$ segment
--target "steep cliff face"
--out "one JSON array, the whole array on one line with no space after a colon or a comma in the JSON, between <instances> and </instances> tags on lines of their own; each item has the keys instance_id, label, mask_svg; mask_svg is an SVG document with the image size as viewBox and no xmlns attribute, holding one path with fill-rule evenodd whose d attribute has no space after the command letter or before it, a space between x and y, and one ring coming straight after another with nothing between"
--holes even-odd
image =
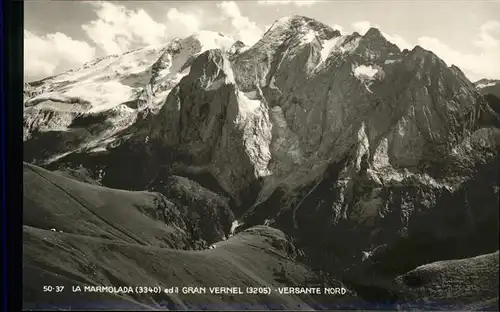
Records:
<instances>
[{"instance_id":1,"label":"steep cliff face","mask_svg":"<svg viewBox=\"0 0 500 312\"><path fill-rule=\"evenodd\" d=\"M375 254L386 265L377 269L392 274L401 274L423 263L454 257L464 257L497 250L498 172L500 138L497 113L458 67L447 65L435 54L420 47L403 51L385 39L379 30L372 28L363 36L357 33L344 35L328 26L305 17L293 16L277 21L253 47L231 42L204 44L193 37L172 42L151 67L152 72L135 106L121 104L122 109L134 116L133 122L120 116L120 126L111 131L92 120L61 136L57 150L41 154L35 147L38 141L28 140L25 145L29 151L55 167L82 164L93 172L101 172L103 185L131 189L155 188L171 175L187 176L228 201L218 206L214 215L225 215L229 206L247 227L264 223L276 226L295 237L314 262L333 264L340 268L361 263L366 254ZM27 111L25 121L32 137L51 122L49 117L39 118L44 122L33 123L35 114ZM53 121L57 126L70 128L78 119L71 110L68 124ZM95 145L82 131L93 131L101 138ZM44 102L27 101L40 111ZM38 140L55 140L45 131ZM164 67L167 75L156 74ZM413 252L411 257L403 257L409 250ZM54 162L49 158L65 156ZM363 265L376 265L366 260Z\"/></svg>"},{"instance_id":2,"label":"steep cliff face","mask_svg":"<svg viewBox=\"0 0 500 312\"><path fill-rule=\"evenodd\" d=\"M370 30L364 37L354 35L345 39L339 38L340 45L334 47L324 64L320 64L319 70L306 74L294 71L294 62L301 63L300 70L306 69L309 62L314 69L317 62L307 58L300 62L300 55L283 61L282 70L275 73L274 84L280 95L270 96L269 101L279 106L291 131L299 136L299 152L307 158L313 155L323 159L336 158L346 153L351 147L350 141L358 142L364 140L372 156L379 144L387 144L381 140L387 139L389 161L393 165L403 167L417 166L420 160L425 160L426 145L440 145L446 142L457 142L473 128L480 100L478 94L467 85L465 77L457 75L433 54L418 47L406 54L400 54L397 48L386 41L377 30ZM395 62L386 62L389 55ZM315 46L310 47L314 53Z\"/></svg>"},{"instance_id":3,"label":"steep cliff face","mask_svg":"<svg viewBox=\"0 0 500 312\"><path fill-rule=\"evenodd\" d=\"M237 55L233 60L233 66L235 73L235 78L238 85L243 91L251 91L257 87L273 86L273 74L277 69L282 67L282 60L287 59L292 59L296 56L301 53L303 48L306 48L313 43L317 46L326 41L334 38L340 36L340 32L326 25L315 20L300 16L291 16L276 21L256 44L242 53ZM296 64L300 70L302 64Z\"/></svg>"},{"instance_id":4,"label":"steep cliff face","mask_svg":"<svg viewBox=\"0 0 500 312\"><path fill-rule=\"evenodd\" d=\"M183 79L168 98L161 111L150 123L151 139L160 141L175 154L180 161L195 167L204 167L217 177L222 187L234 194L246 187L254 179L268 174L267 165L270 157L268 146L271 139L271 127L267 108L259 98L259 93L242 93L236 85L230 63L221 50L209 50L195 59L191 66L191 73Z\"/></svg>"}]
</instances>

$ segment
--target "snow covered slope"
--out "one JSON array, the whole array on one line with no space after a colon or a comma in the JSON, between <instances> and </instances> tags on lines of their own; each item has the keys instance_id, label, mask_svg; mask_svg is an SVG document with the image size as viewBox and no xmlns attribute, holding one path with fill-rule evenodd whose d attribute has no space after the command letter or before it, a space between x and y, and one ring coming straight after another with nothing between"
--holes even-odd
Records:
<instances>
[{"instance_id":1,"label":"snow covered slope","mask_svg":"<svg viewBox=\"0 0 500 312\"><path fill-rule=\"evenodd\" d=\"M297 240L304 249L305 259L337 273L365 278L364 269L384 259L382 276L398 275L431 261L462 258L497 250L498 216L498 173L500 137L494 114L476 86L455 66L449 66L435 54L419 46L402 51L373 27L363 35L355 33L345 35L325 24L303 16L279 19L251 48L215 33L205 32L183 39L175 40L161 49L137 70L128 69L118 78L101 78L105 67L71 81L67 77L56 87L49 89L61 77L54 77L27 89L25 160L51 169L84 168L104 186L112 188L166 192L171 186L164 183L173 176L186 178L226 198L242 229L263 224L276 226ZM122 64L135 53L147 54L147 48L126 55L103 60L112 64ZM88 82L88 95L80 86ZM43 94L31 90L45 86ZM198 214L196 218L209 219L206 214ZM363 259L363 252L373 254Z\"/></svg>"},{"instance_id":2,"label":"snow covered slope","mask_svg":"<svg viewBox=\"0 0 500 312\"><path fill-rule=\"evenodd\" d=\"M86 128L80 121L94 118L107 126L88 132L75 149L87 148L93 150L100 144L106 145L113 141L112 137L120 131L130 126L136 119L140 111L157 112L170 92L189 71L189 65L198 54L210 49L232 50L235 40L222 34L208 31L202 31L183 39L176 39L163 45L149 46L119 55L112 55L89 62L80 68L38 81L25 84L24 141L49 131L69 131L75 128Z\"/></svg>"},{"instance_id":3,"label":"snow covered slope","mask_svg":"<svg viewBox=\"0 0 500 312\"><path fill-rule=\"evenodd\" d=\"M474 83L476 86L476 88L481 89L494 86L500 84L500 80L486 79L482 79Z\"/></svg>"},{"instance_id":4,"label":"snow covered slope","mask_svg":"<svg viewBox=\"0 0 500 312\"><path fill-rule=\"evenodd\" d=\"M474 83L477 89L483 94L492 94L495 96L500 98L500 80L486 79L482 79Z\"/></svg>"}]
</instances>

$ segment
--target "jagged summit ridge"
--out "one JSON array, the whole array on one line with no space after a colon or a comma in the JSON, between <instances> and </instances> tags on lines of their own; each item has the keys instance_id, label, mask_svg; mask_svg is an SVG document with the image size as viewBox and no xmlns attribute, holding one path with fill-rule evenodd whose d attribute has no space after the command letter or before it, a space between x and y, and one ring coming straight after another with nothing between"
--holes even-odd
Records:
<instances>
[{"instance_id":1,"label":"jagged summit ridge","mask_svg":"<svg viewBox=\"0 0 500 312\"><path fill-rule=\"evenodd\" d=\"M378 29L372 28L363 36L355 34L344 36L329 26L304 16L295 15L277 20L260 41L245 51L239 53L230 61L235 83L244 92L256 92L262 88L264 93L286 93L297 85L307 85L307 80L314 80L310 71L330 73L345 67L357 77L368 77L357 75L358 70L368 68L377 73L375 77L380 78L387 74L383 68L392 63L401 61L402 57L398 48L386 40ZM201 32L183 39L177 39L167 46L160 50L160 56L154 64L153 68L158 69L151 77L150 82L138 83L138 87L147 86L141 93L140 98L144 104L135 107L161 106L163 101L170 91L190 69L190 65L204 50L216 48L227 51L232 49L235 41L218 33ZM416 46L403 62L409 69L417 64L410 61L428 55L426 51ZM370 83L363 83L364 88L368 93L373 94ZM103 109L113 106L113 100L109 99ZM137 50L127 54L132 56L143 50ZM290 70L295 70L294 79L289 74ZM137 77L138 69L132 72L133 77ZM162 94L158 99L150 100L158 94ZM40 100L36 97L28 101L36 102ZM93 62L94 66L104 61ZM434 63L435 55L431 54ZM59 97L57 101L65 101ZM203 62L203 56L199 62ZM273 100L265 100L269 103Z\"/></svg>"},{"instance_id":2,"label":"jagged summit ridge","mask_svg":"<svg viewBox=\"0 0 500 312\"><path fill-rule=\"evenodd\" d=\"M121 129L125 129L136 121L136 108L154 107L157 115L145 123L150 131L138 131L174 149L177 144L186 144L182 149L203 166L209 163L233 163L228 157L235 151L228 140L244 140L240 146L249 164L245 170L256 170L249 179L274 175L286 177L294 167L290 164L309 166L310 162L328 162L344 156L363 137L369 144L369 159L374 159L379 144L388 144L387 158L391 166L416 166L428 159L426 146L440 142L457 142L472 130L477 114L477 92L470 89L463 77L447 67L434 54L419 47L403 53L393 44L387 41L378 29L372 28L363 36L358 34L344 35L327 25L306 17L296 15L277 20L254 46L234 54L235 41L218 33L202 32L183 39L177 39L162 49L153 66L153 73L141 90L140 105L126 104L132 117ZM237 181L242 164L236 162L232 168L213 167L209 169L223 181ZM109 144L115 133L109 132L92 140L104 150L112 149ZM227 184L226 190L234 195L245 188L248 181ZM71 117L59 129L71 125ZM281 136L291 140L288 145L283 143ZM458 98L450 99L453 93L461 94ZM34 122L30 121L27 127L32 129ZM245 47L241 41L237 46Z\"/></svg>"},{"instance_id":3,"label":"jagged summit ridge","mask_svg":"<svg viewBox=\"0 0 500 312\"><path fill-rule=\"evenodd\" d=\"M385 38L379 29L375 27L370 27L368 31L366 32L364 36L368 38L378 38L383 37L385 40Z\"/></svg>"},{"instance_id":4,"label":"jagged summit ridge","mask_svg":"<svg viewBox=\"0 0 500 312\"><path fill-rule=\"evenodd\" d=\"M327 41L332 40L336 37L342 36L340 32L325 24L304 16L295 15L287 17L281 18L274 23L258 42L248 49L234 58L232 63L235 70L237 83L242 90L249 91L253 90L257 84L260 88L272 85L272 74L285 60L293 57L305 49L312 45L318 57L320 51Z\"/></svg>"},{"instance_id":5,"label":"jagged summit ridge","mask_svg":"<svg viewBox=\"0 0 500 312\"><path fill-rule=\"evenodd\" d=\"M485 79L481 79L473 83L475 84L477 88L483 88L495 85L500 83L500 80L494 79L489 79L483 78Z\"/></svg>"}]
</instances>

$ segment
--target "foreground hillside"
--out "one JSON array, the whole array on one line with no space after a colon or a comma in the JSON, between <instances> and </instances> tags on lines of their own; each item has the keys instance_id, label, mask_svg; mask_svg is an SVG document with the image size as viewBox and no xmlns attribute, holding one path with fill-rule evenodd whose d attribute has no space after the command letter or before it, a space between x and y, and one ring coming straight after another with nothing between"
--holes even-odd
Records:
<instances>
[{"instance_id":1,"label":"foreground hillside","mask_svg":"<svg viewBox=\"0 0 500 312\"><path fill-rule=\"evenodd\" d=\"M216 244L214 249L190 250L191 232L184 226L191 221L180 214L175 215L175 208L167 210L161 202L150 199L163 196L156 193L115 190L76 181L31 165L25 165L24 174L23 279L25 308L48 309L126 309L137 310L172 309L176 310L193 309L293 309L364 308L431 307L433 303L450 308L467 306L471 309L486 310L497 306L498 253L475 258L425 265L397 278L395 283L378 284L370 275L364 276L365 285L348 283L360 292L360 297L350 290L344 295L317 296L311 295L283 295L275 291L270 295L156 294L105 293L73 292L72 286L114 286L187 287L191 286L270 287L274 290L280 286L345 287L342 283L304 264L308 262L303 253L279 230L264 226L250 228ZM62 293L42 292L43 285L57 285L66 287ZM162 213L171 213L169 221L163 218ZM120 205L106 203L111 198ZM450 292L461 293L462 297L455 294L450 299ZM427 294L424 301L421 293Z\"/></svg>"},{"instance_id":2,"label":"foreground hillside","mask_svg":"<svg viewBox=\"0 0 500 312\"><path fill-rule=\"evenodd\" d=\"M403 309L421 308L432 309L439 308L440 310L449 309L498 311L498 307L499 251L493 253L465 259L435 262L421 266L397 278L396 281L404 290L398 299Z\"/></svg>"},{"instance_id":3,"label":"foreground hillside","mask_svg":"<svg viewBox=\"0 0 500 312\"><path fill-rule=\"evenodd\" d=\"M476 87L480 90L481 93L486 94L491 94L497 96L495 97L500 97L500 80L482 79L474 83Z\"/></svg>"},{"instance_id":4,"label":"foreground hillside","mask_svg":"<svg viewBox=\"0 0 500 312\"><path fill-rule=\"evenodd\" d=\"M159 212L164 208L159 201L153 202L151 198L160 194L114 190L72 180L30 165L25 165L25 197L23 239L25 308L47 308L82 309L86 308L161 309L182 309L206 307L221 309L291 309L369 307L381 306L382 302L373 303L356 296L351 292L344 296L315 297L311 296L261 295L128 294L73 293L70 288L77 285L150 286L172 287L177 286L266 286L275 288L281 286L341 286L340 282L325 279L300 262L301 254L283 233L270 227L260 226L246 230L226 240L215 244L216 249L184 251L177 249L185 246L179 238L191 234L181 224L187 221L181 216L171 219L170 224L151 210ZM434 300L442 300L441 304L457 308L456 302L474 304L478 293L488 305L477 304L476 309L493 308L498 285L498 253L470 259L443 262L422 266L398 278L396 284L386 289L395 295L387 304L396 300L402 305L422 306L422 293L426 293L426 306ZM65 285L65 291L59 294L39 292L42 285ZM454 301L449 300L449 291L461 292L469 300L463 301L457 296ZM120 208L105 202L110 198L120 204Z\"/></svg>"},{"instance_id":5,"label":"foreground hillside","mask_svg":"<svg viewBox=\"0 0 500 312\"><path fill-rule=\"evenodd\" d=\"M193 250L191 232L188 225L192 220L180 214L173 205L169 208L163 195L155 193L116 190L79 182L31 165L24 165L24 201L23 242L24 292L25 308L62 308L66 309L103 308L147 309L152 308L187 309L192 305L197 309L211 305L217 309L242 309L242 304L247 304L249 309L270 308L308 309L309 305L320 305L325 299L308 296L280 295L276 292L270 295L205 295L125 294L73 293L70 288L77 285L136 286L186 287L193 286L264 287L320 285L340 287L342 283L324 279L296 260L299 252L281 231L267 227L258 227L247 230L227 240L218 242L215 249ZM365 302L351 293L343 297L330 297L329 306L345 307L352 305L361 305ZM43 285L65 285L64 293L45 293L41 291Z\"/></svg>"}]
</instances>

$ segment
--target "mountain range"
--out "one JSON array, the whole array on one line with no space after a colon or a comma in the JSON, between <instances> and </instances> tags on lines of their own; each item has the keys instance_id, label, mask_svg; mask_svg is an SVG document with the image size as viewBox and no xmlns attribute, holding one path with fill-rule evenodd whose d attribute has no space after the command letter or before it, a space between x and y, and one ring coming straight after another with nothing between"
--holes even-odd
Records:
<instances>
[{"instance_id":1,"label":"mountain range","mask_svg":"<svg viewBox=\"0 0 500 312\"><path fill-rule=\"evenodd\" d=\"M498 226L500 139L499 80L470 81L458 67L447 65L439 56L419 46L402 51L373 27L363 34L345 34L319 21L296 15L277 20L253 47L220 33L204 31L157 46L150 46L118 55L111 55L85 64L82 68L24 85L24 202L23 213L25 306L29 308L128 307L152 310L164 301L172 309L199 308L201 304L220 309L353 309L498 310ZM49 280L59 284L118 285L296 287L320 285L347 289L344 296L283 295L197 296L182 294L103 294L68 293L65 297L37 291Z\"/></svg>"}]
</instances>

